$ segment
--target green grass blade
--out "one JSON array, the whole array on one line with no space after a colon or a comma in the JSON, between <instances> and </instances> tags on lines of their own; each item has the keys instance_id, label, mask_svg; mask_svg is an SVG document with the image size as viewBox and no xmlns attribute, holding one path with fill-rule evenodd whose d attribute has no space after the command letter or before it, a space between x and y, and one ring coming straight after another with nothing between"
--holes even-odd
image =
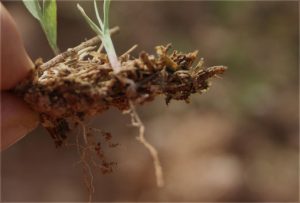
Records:
<instances>
[{"instance_id":1,"label":"green grass blade","mask_svg":"<svg viewBox=\"0 0 300 203\"><path fill-rule=\"evenodd\" d=\"M85 19L86 21L90 26L101 38L108 57L110 63L115 73L119 72L121 68L120 63L116 54L111 38L109 30L109 8L110 0L105 0L104 3L104 23L102 23L97 6L97 4L96 0L94 0L94 7L96 15L100 25L100 27L95 24L87 15L82 7L78 4L77 5L78 8L81 13Z\"/></svg>"},{"instance_id":2,"label":"green grass blade","mask_svg":"<svg viewBox=\"0 0 300 203\"><path fill-rule=\"evenodd\" d=\"M27 9L32 15L33 16L38 20L40 21L42 16L42 10L39 4L38 0L23 0L23 3Z\"/></svg>"},{"instance_id":3,"label":"green grass blade","mask_svg":"<svg viewBox=\"0 0 300 203\"><path fill-rule=\"evenodd\" d=\"M23 2L25 6L33 16L34 17L38 20L45 34L49 44L55 54L59 54L59 49L57 45L57 13L56 0L43 0L42 3L42 8L38 0L23 0Z\"/></svg>"},{"instance_id":4,"label":"green grass blade","mask_svg":"<svg viewBox=\"0 0 300 203\"><path fill-rule=\"evenodd\" d=\"M44 0L43 3L43 15L41 23L50 45L55 54L59 54L59 50L57 44L57 11L56 0Z\"/></svg>"},{"instance_id":5,"label":"green grass blade","mask_svg":"<svg viewBox=\"0 0 300 203\"><path fill-rule=\"evenodd\" d=\"M77 7L85 19L86 21L95 32L101 37L103 37L103 34L99 27L89 18L82 7L78 4L77 3Z\"/></svg>"},{"instance_id":6,"label":"green grass blade","mask_svg":"<svg viewBox=\"0 0 300 203\"><path fill-rule=\"evenodd\" d=\"M120 70L121 66L116 53L110 34L109 29L109 12L110 4L111 0L104 0L103 9L104 13L104 17L103 34L103 43L107 53L107 55L111 64L113 68L115 73L118 73Z\"/></svg>"},{"instance_id":7,"label":"green grass blade","mask_svg":"<svg viewBox=\"0 0 300 203\"><path fill-rule=\"evenodd\" d=\"M103 8L104 12L104 21L103 32L108 33L109 33L109 14L110 2L112 1L108 0L104 0Z\"/></svg>"},{"instance_id":8,"label":"green grass blade","mask_svg":"<svg viewBox=\"0 0 300 203\"><path fill-rule=\"evenodd\" d=\"M42 3L42 13L45 13L45 2L48 0L43 0Z\"/></svg>"},{"instance_id":9,"label":"green grass blade","mask_svg":"<svg viewBox=\"0 0 300 203\"><path fill-rule=\"evenodd\" d=\"M99 23L101 29L103 30L103 23L100 17L97 4L97 0L94 0L94 7L97 19Z\"/></svg>"}]
</instances>

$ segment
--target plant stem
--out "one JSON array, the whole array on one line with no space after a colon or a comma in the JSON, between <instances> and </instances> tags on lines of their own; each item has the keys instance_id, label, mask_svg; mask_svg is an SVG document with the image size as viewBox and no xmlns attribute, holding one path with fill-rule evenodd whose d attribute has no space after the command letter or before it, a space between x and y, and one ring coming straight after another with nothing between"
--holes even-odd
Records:
<instances>
[{"instance_id":1,"label":"plant stem","mask_svg":"<svg viewBox=\"0 0 300 203\"><path fill-rule=\"evenodd\" d=\"M58 63L63 62L66 58L79 51L87 47L97 44L102 41L101 37L99 36L97 36L90 39L73 48L68 49L67 51L60 54L48 61L41 65L39 68L43 71L51 67L52 67ZM114 34L118 32L119 30L119 26L118 28L117 26L111 29L110 30L110 34Z\"/></svg>"},{"instance_id":2,"label":"plant stem","mask_svg":"<svg viewBox=\"0 0 300 203\"><path fill-rule=\"evenodd\" d=\"M116 74L121 70L121 66L115 51L111 37L109 32L105 33L103 33L103 41L102 41L105 48L107 52L107 55L109 59L109 61L112 67L115 74Z\"/></svg>"}]
</instances>

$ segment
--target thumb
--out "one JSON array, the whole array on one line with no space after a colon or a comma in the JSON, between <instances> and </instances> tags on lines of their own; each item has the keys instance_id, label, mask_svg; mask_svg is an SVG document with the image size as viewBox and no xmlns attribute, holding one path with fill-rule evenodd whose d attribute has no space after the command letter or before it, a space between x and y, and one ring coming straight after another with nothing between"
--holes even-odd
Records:
<instances>
[{"instance_id":1,"label":"thumb","mask_svg":"<svg viewBox=\"0 0 300 203\"><path fill-rule=\"evenodd\" d=\"M1 92L1 122L0 126L1 130L1 151L7 148L25 136L25 135L36 127L38 123L38 115L30 109L28 107L22 100L14 95L6 92Z\"/></svg>"},{"instance_id":2,"label":"thumb","mask_svg":"<svg viewBox=\"0 0 300 203\"><path fill-rule=\"evenodd\" d=\"M7 90L12 88L20 81L25 78L28 73L33 67L33 63L29 58L26 52L20 35L17 29L14 21L4 6L0 2L0 12L1 38L0 42L1 48L1 80L0 84L1 90Z\"/></svg>"}]
</instances>

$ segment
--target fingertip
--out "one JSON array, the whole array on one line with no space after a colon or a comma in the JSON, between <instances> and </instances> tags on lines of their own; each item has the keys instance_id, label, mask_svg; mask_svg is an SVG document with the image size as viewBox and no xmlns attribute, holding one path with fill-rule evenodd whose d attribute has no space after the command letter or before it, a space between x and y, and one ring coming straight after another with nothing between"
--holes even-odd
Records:
<instances>
[{"instance_id":1,"label":"fingertip","mask_svg":"<svg viewBox=\"0 0 300 203\"><path fill-rule=\"evenodd\" d=\"M33 62L32 62L27 54L25 49L20 35L17 29L17 27L13 19L5 8L2 4L0 4L1 24L0 22L1 28L1 77L1 90L7 90L12 88L16 86L18 82L25 78L26 76L34 66Z\"/></svg>"},{"instance_id":2,"label":"fingertip","mask_svg":"<svg viewBox=\"0 0 300 203\"><path fill-rule=\"evenodd\" d=\"M6 92L1 94L1 151L7 148L21 139L38 125L38 117L37 113L30 109L26 103L16 96Z\"/></svg>"}]
</instances>

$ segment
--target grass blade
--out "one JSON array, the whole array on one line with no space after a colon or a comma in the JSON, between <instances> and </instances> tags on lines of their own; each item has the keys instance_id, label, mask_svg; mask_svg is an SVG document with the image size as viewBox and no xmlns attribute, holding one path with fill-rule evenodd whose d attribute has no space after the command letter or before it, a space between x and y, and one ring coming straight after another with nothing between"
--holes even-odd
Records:
<instances>
[{"instance_id":1,"label":"grass blade","mask_svg":"<svg viewBox=\"0 0 300 203\"><path fill-rule=\"evenodd\" d=\"M46 33L47 38L50 45L55 54L59 54L59 50L57 46L57 11L56 0L44 0L43 3L43 11L42 23L41 23L45 33Z\"/></svg>"},{"instance_id":2,"label":"grass blade","mask_svg":"<svg viewBox=\"0 0 300 203\"><path fill-rule=\"evenodd\" d=\"M42 3L42 8L38 0L23 0L23 2L25 6L32 15L32 16L38 20L45 34L49 44L53 51L56 56L59 52L59 49L57 45L57 13L56 0L43 0Z\"/></svg>"},{"instance_id":3,"label":"grass blade","mask_svg":"<svg viewBox=\"0 0 300 203\"><path fill-rule=\"evenodd\" d=\"M109 10L110 0L104 0L104 9L103 7L104 13L104 23L102 23L97 6L97 4L96 0L94 0L94 7L97 18L99 22L100 27L93 22L87 15L82 7L78 4L77 5L78 8L81 13L82 14L86 21L90 26L101 38L108 57L110 63L115 73L117 73L120 71L121 67L120 63L117 56L110 36L109 27Z\"/></svg>"},{"instance_id":4,"label":"grass blade","mask_svg":"<svg viewBox=\"0 0 300 203\"><path fill-rule=\"evenodd\" d=\"M97 0L94 0L94 7L97 19L99 23L101 29L103 30L103 24L99 14L97 3Z\"/></svg>"},{"instance_id":5,"label":"grass blade","mask_svg":"<svg viewBox=\"0 0 300 203\"><path fill-rule=\"evenodd\" d=\"M103 37L103 34L99 27L89 18L82 7L78 4L77 3L77 7L85 19L86 21L95 32L101 37Z\"/></svg>"},{"instance_id":6,"label":"grass blade","mask_svg":"<svg viewBox=\"0 0 300 203\"><path fill-rule=\"evenodd\" d=\"M40 6L38 0L23 0L23 3L28 10L32 15L33 16L38 20L40 21L42 16L42 11Z\"/></svg>"},{"instance_id":7,"label":"grass blade","mask_svg":"<svg viewBox=\"0 0 300 203\"><path fill-rule=\"evenodd\" d=\"M103 7L104 13L104 21L103 32L108 33L109 33L109 14L110 0L104 0L104 6L103 4L104 9Z\"/></svg>"}]
</instances>

